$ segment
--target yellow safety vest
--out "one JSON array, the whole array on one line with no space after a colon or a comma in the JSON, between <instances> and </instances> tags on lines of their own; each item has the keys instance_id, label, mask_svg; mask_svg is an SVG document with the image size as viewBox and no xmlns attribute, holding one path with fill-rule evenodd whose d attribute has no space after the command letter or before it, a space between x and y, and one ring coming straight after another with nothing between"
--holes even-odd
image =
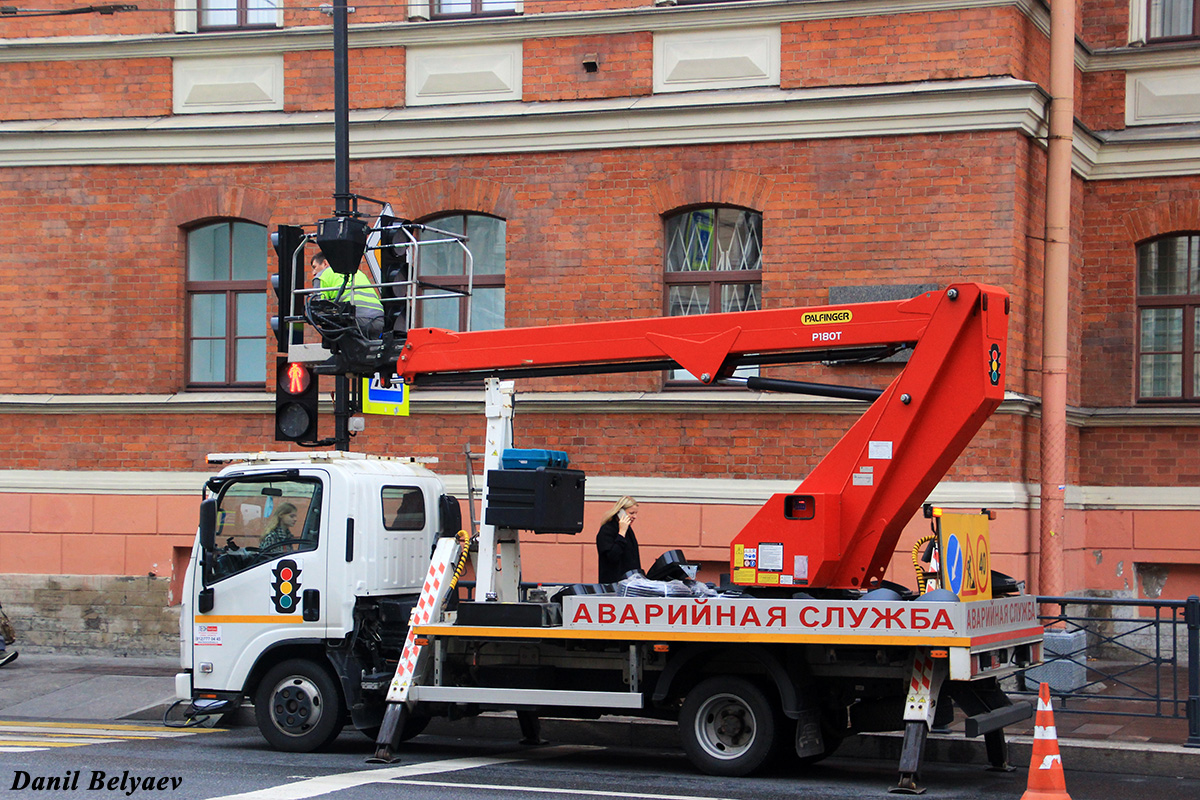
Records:
<instances>
[{"instance_id":1,"label":"yellow safety vest","mask_svg":"<svg viewBox=\"0 0 1200 800\"><path fill-rule=\"evenodd\" d=\"M327 291L322 292L320 296L330 300L342 299L351 302L358 308L377 310L381 315L383 311L383 305L376 290L369 285L370 281L360 272L356 271L351 278L350 283L346 284L345 277L328 267L317 276L318 285ZM343 291L344 286L350 291Z\"/></svg>"}]
</instances>

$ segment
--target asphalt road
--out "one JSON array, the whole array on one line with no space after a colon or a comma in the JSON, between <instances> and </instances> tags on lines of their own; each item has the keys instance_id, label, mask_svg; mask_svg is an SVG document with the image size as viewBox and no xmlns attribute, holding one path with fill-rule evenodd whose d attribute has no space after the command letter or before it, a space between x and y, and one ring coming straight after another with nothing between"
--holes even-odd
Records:
<instances>
[{"instance_id":1,"label":"asphalt road","mask_svg":"<svg viewBox=\"0 0 1200 800\"><path fill-rule=\"evenodd\" d=\"M152 724L0 721L0 797L136 798L278 800L327 797L331 800L378 800L393 797L409 800L538 800L590 798L653 800L781 800L785 798L838 799L884 797L897 778L893 763L834 757L800 775L779 771L755 778L725 779L697 774L679 750L562 745L527 748L510 741L424 736L401 746L401 764L374 767L365 763L374 746L358 733L344 732L329 753L297 755L273 752L253 728L172 730ZM1072 800L1143 800L1200 798L1200 781L1167 775L1148 777L1067 771L1067 786ZM976 765L929 764L921 777L928 797L949 800L1018 800L1026 789L1026 769L1004 774L989 772Z\"/></svg>"}]
</instances>

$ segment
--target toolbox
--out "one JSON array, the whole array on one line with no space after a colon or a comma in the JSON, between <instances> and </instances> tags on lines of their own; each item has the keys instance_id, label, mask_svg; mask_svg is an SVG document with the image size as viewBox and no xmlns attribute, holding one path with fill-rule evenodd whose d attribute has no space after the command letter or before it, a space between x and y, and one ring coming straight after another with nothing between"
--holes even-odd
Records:
<instances>
[{"instance_id":1,"label":"toolbox","mask_svg":"<svg viewBox=\"0 0 1200 800\"><path fill-rule=\"evenodd\" d=\"M513 469L491 470L487 473L487 506L484 522L495 527L529 530L535 533L578 534L583 528L585 473L580 470L539 467L535 469Z\"/></svg>"},{"instance_id":2,"label":"toolbox","mask_svg":"<svg viewBox=\"0 0 1200 800\"><path fill-rule=\"evenodd\" d=\"M569 468L569 457L567 453L562 451L542 449L526 449L508 448L501 451L501 468L507 470L527 469L531 470L540 467L547 467L561 469Z\"/></svg>"}]
</instances>

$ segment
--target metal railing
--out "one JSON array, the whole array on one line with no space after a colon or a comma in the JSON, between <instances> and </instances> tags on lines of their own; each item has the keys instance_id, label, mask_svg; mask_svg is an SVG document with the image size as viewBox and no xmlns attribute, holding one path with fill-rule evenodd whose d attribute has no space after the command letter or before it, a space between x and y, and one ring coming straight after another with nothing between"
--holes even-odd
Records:
<instances>
[{"instance_id":1,"label":"metal railing","mask_svg":"<svg viewBox=\"0 0 1200 800\"><path fill-rule=\"evenodd\" d=\"M1192 596L1185 601L1160 601L1083 597L1037 597L1048 634L1041 665L1018 673L1016 693L1037 694L1037 683L1047 682L1056 701L1056 712L1188 720L1187 746L1200 747L1200 597Z\"/></svg>"}]
</instances>

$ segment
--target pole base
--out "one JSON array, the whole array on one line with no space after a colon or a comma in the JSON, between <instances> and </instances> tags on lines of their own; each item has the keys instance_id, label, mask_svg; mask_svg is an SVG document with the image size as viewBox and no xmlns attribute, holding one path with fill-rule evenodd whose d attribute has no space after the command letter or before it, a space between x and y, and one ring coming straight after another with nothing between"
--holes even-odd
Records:
<instances>
[{"instance_id":1,"label":"pole base","mask_svg":"<svg viewBox=\"0 0 1200 800\"><path fill-rule=\"evenodd\" d=\"M915 780L915 775L911 774L901 775L898 785L889 789L889 793L895 794L916 795L924 794L926 789L917 786Z\"/></svg>"}]
</instances>

